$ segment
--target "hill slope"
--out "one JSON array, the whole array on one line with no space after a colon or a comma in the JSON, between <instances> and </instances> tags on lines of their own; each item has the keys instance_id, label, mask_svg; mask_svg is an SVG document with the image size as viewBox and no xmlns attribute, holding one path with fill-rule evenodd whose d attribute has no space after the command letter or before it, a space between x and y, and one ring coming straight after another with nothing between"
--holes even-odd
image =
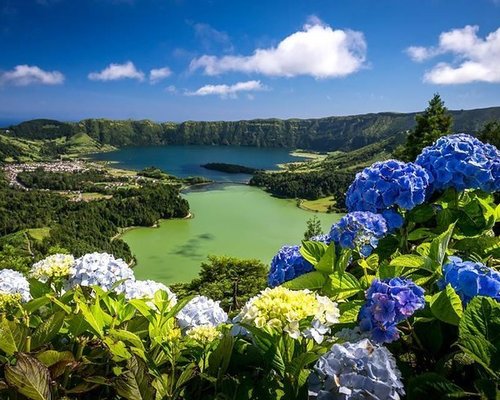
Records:
<instances>
[{"instance_id":1,"label":"hill slope","mask_svg":"<svg viewBox=\"0 0 500 400\"><path fill-rule=\"evenodd\" d=\"M24 122L9 128L9 136L27 139L44 139L69 138L75 135L85 135L102 145L110 145L118 147L148 145L188 145L192 144L205 145L239 145L244 146L301 148L322 151L331 151L335 150L350 151L389 138L395 137L400 141L404 140L405 132L413 127L416 113L386 113L382 113L312 119L259 119L244 121L227 121L203 122L189 121L181 123L157 123L147 120L136 121L124 120L89 119L74 123L49 120L36 120ZM453 132L476 132L487 121L500 119L500 106L485 109L450 111L454 119Z\"/></svg>"}]
</instances>

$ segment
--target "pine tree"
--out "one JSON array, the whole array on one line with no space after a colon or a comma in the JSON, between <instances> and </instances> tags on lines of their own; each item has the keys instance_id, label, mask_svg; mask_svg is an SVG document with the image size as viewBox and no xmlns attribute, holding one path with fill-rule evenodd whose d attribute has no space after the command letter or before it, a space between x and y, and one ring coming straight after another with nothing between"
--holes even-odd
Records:
<instances>
[{"instance_id":1,"label":"pine tree","mask_svg":"<svg viewBox=\"0 0 500 400\"><path fill-rule=\"evenodd\" d=\"M306 223L307 227L306 231L304 233L304 240L310 240L310 238L319 235L323 234L321 223L317 216L311 217L313 218L308 219Z\"/></svg>"},{"instance_id":2,"label":"pine tree","mask_svg":"<svg viewBox=\"0 0 500 400\"><path fill-rule=\"evenodd\" d=\"M485 143L489 143L495 146L500 149L500 120L496 121L491 121L485 124L482 129L479 133L478 138Z\"/></svg>"},{"instance_id":3,"label":"pine tree","mask_svg":"<svg viewBox=\"0 0 500 400\"><path fill-rule=\"evenodd\" d=\"M444 105L444 101L440 98L440 95L436 93L430 101L428 106L423 114L418 114L415 119L416 121L416 127L410 133L404 146L399 148L395 152L395 157L404 161L414 161L424 147L431 145L440 137L449 134L451 130L452 118L447 109Z\"/></svg>"}]
</instances>

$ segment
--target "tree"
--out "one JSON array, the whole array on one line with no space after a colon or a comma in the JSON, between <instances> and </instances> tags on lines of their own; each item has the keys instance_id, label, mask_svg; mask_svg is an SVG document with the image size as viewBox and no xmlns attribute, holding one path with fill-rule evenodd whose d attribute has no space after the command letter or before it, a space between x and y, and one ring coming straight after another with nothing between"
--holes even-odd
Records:
<instances>
[{"instance_id":1,"label":"tree","mask_svg":"<svg viewBox=\"0 0 500 400\"><path fill-rule=\"evenodd\" d=\"M404 161L414 161L424 147L431 145L440 137L449 134L451 130L452 118L447 109L444 105L444 101L440 98L440 95L436 93L430 101L428 106L423 114L418 114L415 118L416 122L416 126L409 134L405 145L397 149L394 153L395 157Z\"/></svg>"},{"instance_id":2,"label":"tree","mask_svg":"<svg viewBox=\"0 0 500 400\"><path fill-rule=\"evenodd\" d=\"M478 138L482 141L493 145L500 149L500 120L496 121L491 121L485 124L480 132L479 131Z\"/></svg>"},{"instance_id":3,"label":"tree","mask_svg":"<svg viewBox=\"0 0 500 400\"><path fill-rule=\"evenodd\" d=\"M316 215L309 219L308 219L306 223L307 227L306 231L304 233L304 240L309 240L312 238L311 237L323 234L322 228L321 226L321 222Z\"/></svg>"},{"instance_id":4,"label":"tree","mask_svg":"<svg viewBox=\"0 0 500 400\"><path fill-rule=\"evenodd\" d=\"M241 307L251 298L267 287L267 281L268 267L258 260L240 259L229 257L208 256L208 262L202 262L200 275L189 283L172 285L171 287L180 298L189 295L203 295L221 302L221 307L228 311L236 311Z\"/></svg>"}]
</instances>

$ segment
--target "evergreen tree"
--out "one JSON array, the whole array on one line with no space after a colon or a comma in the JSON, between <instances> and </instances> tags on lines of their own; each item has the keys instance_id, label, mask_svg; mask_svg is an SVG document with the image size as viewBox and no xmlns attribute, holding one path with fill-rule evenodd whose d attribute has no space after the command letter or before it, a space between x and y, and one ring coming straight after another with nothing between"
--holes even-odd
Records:
<instances>
[{"instance_id":1,"label":"evergreen tree","mask_svg":"<svg viewBox=\"0 0 500 400\"><path fill-rule=\"evenodd\" d=\"M315 216L309 219L308 219L306 223L307 227L306 231L304 233L304 240L310 240L310 238L319 235L323 234L323 233L320 220L318 219L316 215Z\"/></svg>"},{"instance_id":2,"label":"evergreen tree","mask_svg":"<svg viewBox=\"0 0 500 400\"><path fill-rule=\"evenodd\" d=\"M429 101L429 104L423 114L418 114L415 119L416 121L416 126L409 134L406 144L395 151L394 156L399 159L405 161L414 161L424 147L429 146L440 137L449 134L451 130L452 118L439 94L435 94L433 98Z\"/></svg>"},{"instance_id":3,"label":"evergreen tree","mask_svg":"<svg viewBox=\"0 0 500 400\"><path fill-rule=\"evenodd\" d=\"M500 149L500 120L496 121L491 121L485 124L481 131L479 133L478 138L485 143L489 143L495 146Z\"/></svg>"}]
</instances>

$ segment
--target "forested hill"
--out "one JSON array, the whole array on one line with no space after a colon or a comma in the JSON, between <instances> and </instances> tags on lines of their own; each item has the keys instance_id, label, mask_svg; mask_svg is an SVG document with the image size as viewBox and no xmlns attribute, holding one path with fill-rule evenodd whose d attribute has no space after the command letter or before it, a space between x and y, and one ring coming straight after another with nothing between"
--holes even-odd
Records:
<instances>
[{"instance_id":1,"label":"forested hill","mask_svg":"<svg viewBox=\"0 0 500 400\"><path fill-rule=\"evenodd\" d=\"M102 145L110 145L118 147L148 145L168 145L172 144L185 145L195 144L202 145L241 145L246 146L300 148L322 151L340 150L345 151L354 150L389 137L398 136L403 140L406 131L414 126L415 113L386 113L382 113L312 119L259 119L244 121L233 121L201 122L189 121L181 123L157 123L147 120L134 121L130 120L88 119L72 123L41 119L24 122L8 128L8 135L26 139L52 139L64 137L69 138L77 134L85 134ZM500 119L500 106L484 109L451 111L454 121L453 132L476 132L487 121Z\"/></svg>"}]
</instances>

